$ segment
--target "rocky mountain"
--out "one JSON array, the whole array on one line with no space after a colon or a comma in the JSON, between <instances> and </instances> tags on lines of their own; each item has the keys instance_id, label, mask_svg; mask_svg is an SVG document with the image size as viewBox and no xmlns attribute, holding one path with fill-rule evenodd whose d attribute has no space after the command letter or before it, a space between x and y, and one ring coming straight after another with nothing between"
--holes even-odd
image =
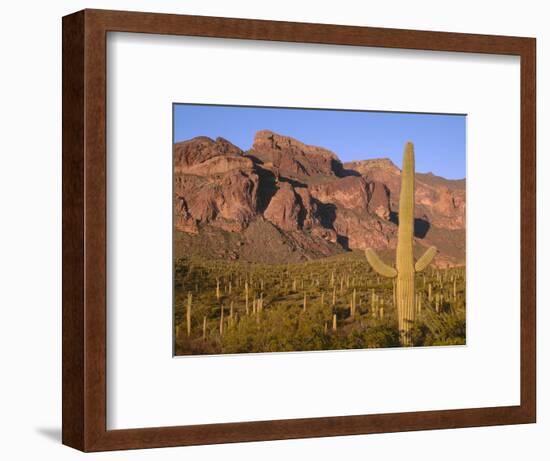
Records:
<instances>
[{"instance_id":1,"label":"rocky mountain","mask_svg":"<svg viewBox=\"0 0 550 461\"><path fill-rule=\"evenodd\" d=\"M270 263L302 261L370 247L390 253L396 248L400 171L389 159L372 159L342 164L336 154L325 148L305 144L295 139L266 130L256 132L252 148L246 152L223 138L198 137L174 144L174 197L175 251L177 256L194 254L214 258L228 258ZM415 248L421 253L423 247L435 244L438 248L437 265L462 265L465 260L465 180L446 180L436 175L416 173L416 190Z\"/></svg>"}]
</instances>

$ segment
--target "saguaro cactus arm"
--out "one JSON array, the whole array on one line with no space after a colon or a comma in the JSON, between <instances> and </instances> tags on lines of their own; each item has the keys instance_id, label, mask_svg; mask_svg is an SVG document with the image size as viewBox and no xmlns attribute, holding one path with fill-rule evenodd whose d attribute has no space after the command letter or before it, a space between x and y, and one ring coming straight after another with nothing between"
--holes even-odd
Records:
<instances>
[{"instance_id":1,"label":"saguaro cactus arm","mask_svg":"<svg viewBox=\"0 0 550 461\"><path fill-rule=\"evenodd\" d=\"M393 278L397 276L397 272L396 269L388 265L381 260L377 254L370 248L365 251L366 257L369 263L374 270L384 277Z\"/></svg>"},{"instance_id":2,"label":"saguaro cactus arm","mask_svg":"<svg viewBox=\"0 0 550 461\"><path fill-rule=\"evenodd\" d=\"M418 259L415 265L415 272L420 272L422 271L430 264L437 252L437 250L435 246L431 246L433 247L428 248L424 254Z\"/></svg>"}]
</instances>

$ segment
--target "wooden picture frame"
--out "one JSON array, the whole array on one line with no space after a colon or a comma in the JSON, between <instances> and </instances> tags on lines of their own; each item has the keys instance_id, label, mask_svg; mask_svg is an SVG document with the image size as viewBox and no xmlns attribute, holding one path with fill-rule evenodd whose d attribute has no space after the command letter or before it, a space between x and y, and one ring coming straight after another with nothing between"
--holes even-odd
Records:
<instances>
[{"instance_id":1,"label":"wooden picture frame","mask_svg":"<svg viewBox=\"0 0 550 461\"><path fill-rule=\"evenodd\" d=\"M97 10L85 10L63 17L63 377L63 443L83 451L96 451L361 434L510 424L533 423L536 419L536 142L535 38L528 38L269 21ZM521 403L517 406L347 416L115 430L106 429L106 253L108 243L106 239L106 36L109 31L358 46L511 55L521 58Z\"/></svg>"}]
</instances>

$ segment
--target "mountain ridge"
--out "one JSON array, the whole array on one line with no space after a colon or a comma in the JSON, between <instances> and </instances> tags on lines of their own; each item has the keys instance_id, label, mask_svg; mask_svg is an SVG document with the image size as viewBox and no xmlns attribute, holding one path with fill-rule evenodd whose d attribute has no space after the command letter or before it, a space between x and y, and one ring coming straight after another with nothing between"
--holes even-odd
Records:
<instances>
[{"instance_id":1,"label":"mountain ridge","mask_svg":"<svg viewBox=\"0 0 550 461\"><path fill-rule=\"evenodd\" d=\"M202 136L174 143L174 220L176 232L176 255L192 254L202 249L204 255L213 258L230 258L261 262L267 245L280 250L270 255L270 262L297 262L370 247L390 252L395 248L398 217L397 213L400 187L400 169L388 158L370 159L342 163L335 153L322 147L306 144L294 138L266 130L260 130L255 135L251 149L246 152L222 137L214 139ZM419 248L435 244L440 250L436 260L437 265L463 265L465 260L465 180L448 180L430 173L416 173L415 246Z\"/></svg>"}]
</instances>

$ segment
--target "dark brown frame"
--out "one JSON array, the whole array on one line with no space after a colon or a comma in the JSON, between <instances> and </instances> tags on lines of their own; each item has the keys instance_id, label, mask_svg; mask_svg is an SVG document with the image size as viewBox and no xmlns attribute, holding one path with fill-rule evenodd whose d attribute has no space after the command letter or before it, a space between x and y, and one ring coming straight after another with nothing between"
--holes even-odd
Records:
<instances>
[{"instance_id":1,"label":"dark brown frame","mask_svg":"<svg viewBox=\"0 0 550 461\"><path fill-rule=\"evenodd\" d=\"M63 18L63 391L63 443L83 451L93 451L315 437L525 423L536 421L536 132L535 126L536 108L536 43L534 38L497 36L238 19L97 10L83 10ZM179 35L426 50L512 55L520 56L521 62L521 405L515 406L348 416L116 430L106 430L106 89L106 37L108 31Z\"/></svg>"}]
</instances>

